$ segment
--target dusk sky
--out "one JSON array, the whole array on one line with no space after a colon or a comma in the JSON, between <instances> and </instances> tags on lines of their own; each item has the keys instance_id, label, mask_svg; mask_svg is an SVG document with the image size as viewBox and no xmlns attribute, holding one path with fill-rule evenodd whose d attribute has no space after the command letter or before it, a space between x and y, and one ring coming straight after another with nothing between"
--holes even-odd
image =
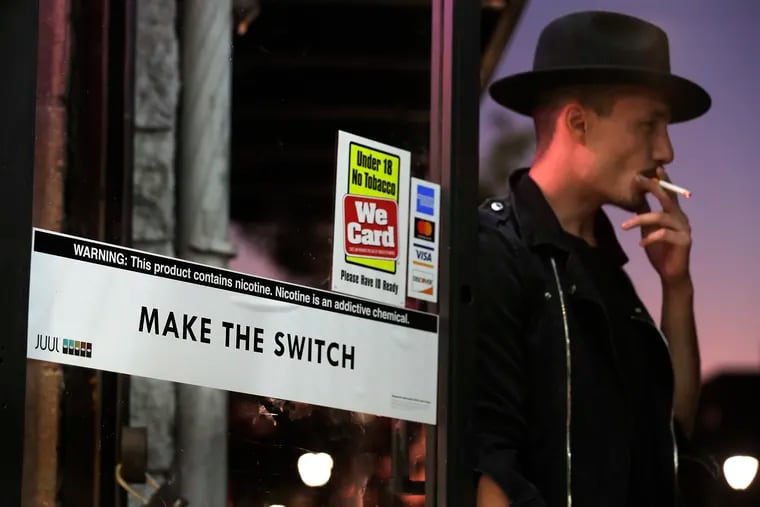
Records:
<instances>
[{"instance_id":1,"label":"dusk sky","mask_svg":"<svg viewBox=\"0 0 760 507\"><path fill-rule=\"evenodd\" d=\"M756 95L760 78L760 0L574 0L570 3L551 0L529 0L521 22L496 72L496 77L529 69L532 64L534 46L541 29L552 19L569 12L592 9L618 11L644 18L662 27L669 36L672 70L702 85L712 95L713 105L709 112L697 120L672 126L670 132L676 159L667 169L673 181L691 190L694 195L690 200L681 199L682 206L690 219L693 231L692 271L696 289L696 311L704 378L721 370L760 369L760 306L756 303L760 289L760 272L754 257L760 253L757 218L760 207L756 197L760 188L760 166L753 151L759 143L760 101ZM639 245L639 230L627 232L619 228L627 214L609 209L611 220L618 227L618 236L630 259L627 268L647 306L657 321L660 315L660 281ZM530 127L528 120L503 109L485 97L481 110L481 157L486 155L495 130L489 126L494 113L507 115L520 127Z\"/></svg>"}]
</instances>

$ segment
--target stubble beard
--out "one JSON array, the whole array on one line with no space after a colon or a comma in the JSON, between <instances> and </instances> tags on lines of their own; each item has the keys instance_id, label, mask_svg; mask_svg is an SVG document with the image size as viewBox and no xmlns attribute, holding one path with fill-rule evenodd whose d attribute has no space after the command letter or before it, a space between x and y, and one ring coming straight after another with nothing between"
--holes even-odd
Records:
<instances>
[{"instance_id":1,"label":"stubble beard","mask_svg":"<svg viewBox=\"0 0 760 507\"><path fill-rule=\"evenodd\" d=\"M612 203L612 205L627 212L634 213L640 213L648 211L649 207L649 204L646 198L646 192L634 190L633 193Z\"/></svg>"}]
</instances>

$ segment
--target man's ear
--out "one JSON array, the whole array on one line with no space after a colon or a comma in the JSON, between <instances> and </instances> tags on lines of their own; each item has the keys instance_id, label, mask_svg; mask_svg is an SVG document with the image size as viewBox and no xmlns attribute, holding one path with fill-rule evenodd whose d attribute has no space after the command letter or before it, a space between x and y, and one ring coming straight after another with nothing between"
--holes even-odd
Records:
<instances>
[{"instance_id":1,"label":"man's ear","mask_svg":"<svg viewBox=\"0 0 760 507\"><path fill-rule=\"evenodd\" d=\"M566 105L561 116L565 128L572 139L580 143L585 143L589 117L587 111L579 104L574 102Z\"/></svg>"}]
</instances>

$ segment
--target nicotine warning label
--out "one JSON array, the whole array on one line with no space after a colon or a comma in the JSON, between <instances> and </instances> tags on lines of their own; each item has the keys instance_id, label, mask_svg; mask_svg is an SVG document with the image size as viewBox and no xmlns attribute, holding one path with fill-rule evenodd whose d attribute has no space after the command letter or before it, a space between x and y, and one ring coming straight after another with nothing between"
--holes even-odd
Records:
<instances>
[{"instance_id":1,"label":"nicotine warning label","mask_svg":"<svg viewBox=\"0 0 760 507\"><path fill-rule=\"evenodd\" d=\"M410 167L410 152L368 139L339 131L337 157L332 286L333 290L395 305L403 306L406 294L406 264Z\"/></svg>"},{"instance_id":2,"label":"nicotine warning label","mask_svg":"<svg viewBox=\"0 0 760 507\"><path fill-rule=\"evenodd\" d=\"M273 280L61 234L35 229L31 262L27 358L266 396L426 423L435 424L437 379L438 321L437 316L337 293Z\"/></svg>"}]
</instances>

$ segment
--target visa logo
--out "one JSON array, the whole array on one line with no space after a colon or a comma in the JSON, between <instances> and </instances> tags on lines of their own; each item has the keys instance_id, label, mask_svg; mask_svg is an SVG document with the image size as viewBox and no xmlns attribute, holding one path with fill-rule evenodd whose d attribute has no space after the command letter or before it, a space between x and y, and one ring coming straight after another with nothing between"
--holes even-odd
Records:
<instances>
[{"instance_id":1,"label":"visa logo","mask_svg":"<svg viewBox=\"0 0 760 507\"><path fill-rule=\"evenodd\" d=\"M423 250L417 249L415 249L416 255L418 260L429 262L432 262L432 256L431 252Z\"/></svg>"}]
</instances>

